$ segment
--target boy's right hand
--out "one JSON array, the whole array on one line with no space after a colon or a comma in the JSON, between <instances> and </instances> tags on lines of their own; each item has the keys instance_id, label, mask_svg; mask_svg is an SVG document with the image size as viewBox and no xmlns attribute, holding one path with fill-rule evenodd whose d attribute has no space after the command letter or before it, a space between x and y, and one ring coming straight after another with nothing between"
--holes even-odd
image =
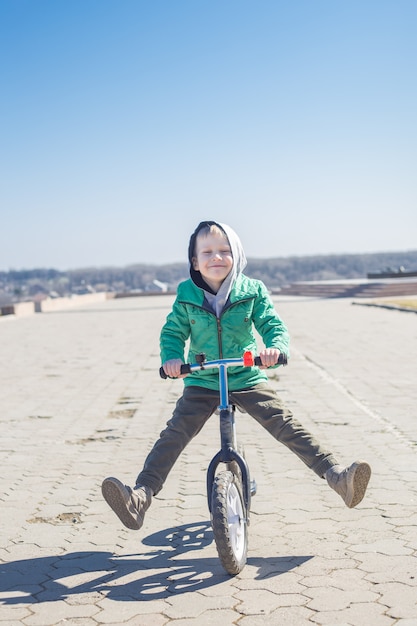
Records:
<instances>
[{"instance_id":1,"label":"boy's right hand","mask_svg":"<svg viewBox=\"0 0 417 626\"><path fill-rule=\"evenodd\" d=\"M188 374L181 374L181 366L184 362L180 359L172 359L165 362L162 366L165 373L169 378L183 378Z\"/></svg>"}]
</instances>

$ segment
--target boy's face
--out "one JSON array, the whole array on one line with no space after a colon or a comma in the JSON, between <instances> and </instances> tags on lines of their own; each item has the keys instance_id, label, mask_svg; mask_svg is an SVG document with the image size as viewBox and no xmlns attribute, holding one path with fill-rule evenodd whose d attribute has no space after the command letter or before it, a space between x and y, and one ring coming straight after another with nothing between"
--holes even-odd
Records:
<instances>
[{"instance_id":1,"label":"boy's face","mask_svg":"<svg viewBox=\"0 0 417 626\"><path fill-rule=\"evenodd\" d=\"M196 238L195 255L192 259L193 265L193 269L200 272L205 281L216 293L231 270L233 266L233 259L231 249L226 235L214 233L199 233Z\"/></svg>"}]
</instances>

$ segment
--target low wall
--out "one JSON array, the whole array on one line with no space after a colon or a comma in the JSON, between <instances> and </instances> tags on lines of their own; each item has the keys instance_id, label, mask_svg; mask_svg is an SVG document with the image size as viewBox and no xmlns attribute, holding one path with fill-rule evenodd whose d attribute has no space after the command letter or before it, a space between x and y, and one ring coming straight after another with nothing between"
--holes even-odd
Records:
<instances>
[{"instance_id":1,"label":"low wall","mask_svg":"<svg viewBox=\"0 0 417 626\"><path fill-rule=\"evenodd\" d=\"M16 303L9 305L4 306L0 308L0 316L12 315L19 316L19 317L29 315L35 312L35 302L22 302L20 303Z\"/></svg>"},{"instance_id":2,"label":"low wall","mask_svg":"<svg viewBox=\"0 0 417 626\"><path fill-rule=\"evenodd\" d=\"M104 301L113 298L115 294L111 294L104 292L80 295L75 295L70 297L56 298L50 298L37 302L26 302L14 303L0 307L0 317L12 315L20 317L35 313L49 312L53 312Z\"/></svg>"},{"instance_id":3,"label":"low wall","mask_svg":"<svg viewBox=\"0 0 417 626\"><path fill-rule=\"evenodd\" d=\"M36 303L35 309L37 313L42 312L52 312L95 303L105 301L107 298L107 292L96 293L79 295L74 295L70 297L46 299Z\"/></svg>"}]
</instances>

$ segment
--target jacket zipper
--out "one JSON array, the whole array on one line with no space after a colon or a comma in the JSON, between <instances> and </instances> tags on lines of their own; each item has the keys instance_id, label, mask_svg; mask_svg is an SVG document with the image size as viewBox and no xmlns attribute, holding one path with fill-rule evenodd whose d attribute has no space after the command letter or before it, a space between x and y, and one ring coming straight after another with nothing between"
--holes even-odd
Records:
<instances>
[{"instance_id":1,"label":"jacket zipper","mask_svg":"<svg viewBox=\"0 0 417 626\"><path fill-rule=\"evenodd\" d=\"M219 358L221 359L223 358L222 341L222 330L221 325L220 318L216 318L217 320L217 333L218 337L219 353Z\"/></svg>"}]
</instances>

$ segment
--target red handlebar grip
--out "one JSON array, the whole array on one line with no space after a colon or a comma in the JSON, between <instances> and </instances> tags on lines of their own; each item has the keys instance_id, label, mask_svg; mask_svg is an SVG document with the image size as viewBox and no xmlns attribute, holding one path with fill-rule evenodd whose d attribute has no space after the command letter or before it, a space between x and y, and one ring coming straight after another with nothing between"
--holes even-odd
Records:
<instances>
[{"instance_id":1,"label":"red handlebar grip","mask_svg":"<svg viewBox=\"0 0 417 626\"><path fill-rule=\"evenodd\" d=\"M243 355L243 362L245 367L253 367L254 365L254 359L253 355L251 351L246 351Z\"/></svg>"}]
</instances>

